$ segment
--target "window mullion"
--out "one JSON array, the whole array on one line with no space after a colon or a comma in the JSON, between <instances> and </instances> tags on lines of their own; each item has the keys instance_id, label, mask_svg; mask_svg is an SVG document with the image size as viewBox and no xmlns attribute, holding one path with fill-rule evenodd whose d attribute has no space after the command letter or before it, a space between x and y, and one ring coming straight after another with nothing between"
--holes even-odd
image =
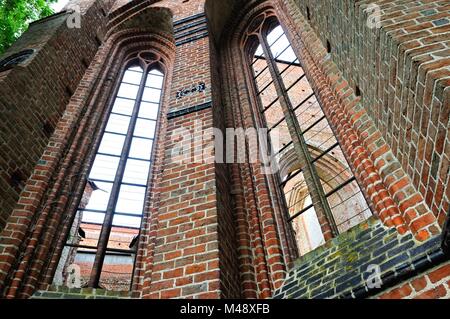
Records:
<instances>
[{"instance_id":1,"label":"window mullion","mask_svg":"<svg viewBox=\"0 0 450 319\"><path fill-rule=\"evenodd\" d=\"M95 259L89 282L89 286L94 288L99 287L99 283L106 253L110 234L112 228L115 208L119 196L121 184L123 179L133 137L133 133L137 122L138 116L146 81L148 75L144 69L134 107L121 155L116 175L113 184L105 215L103 226L100 233L98 243Z\"/></svg>"},{"instance_id":2,"label":"window mullion","mask_svg":"<svg viewBox=\"0 0 450 319\"><path fill-rule=\"evenodd\" d=\"M302 134L299 124L296 118L293 106L288 95L287 90L282 79L275 59L272 53L266 37L260 34L258 35L264 54L267 58L268 67L272 77L277 94L279 98L292 139L294 143L294 149L302 165L303 171L311 197L319 199L319 203L313 200L314 206L317 211L323 211L329 223L333 236L337 236L339 232L335 221L323 189L320 180L320 178L313 164L313 161L307 145Z\"/></svg>"}]
</instances>

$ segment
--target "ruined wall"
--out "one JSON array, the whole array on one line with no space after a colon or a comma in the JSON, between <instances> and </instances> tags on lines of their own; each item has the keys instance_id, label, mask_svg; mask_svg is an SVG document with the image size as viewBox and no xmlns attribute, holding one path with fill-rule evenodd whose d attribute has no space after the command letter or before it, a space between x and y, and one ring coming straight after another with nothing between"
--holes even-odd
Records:
<instances>
[{"instance_id":1,"label":"ruined wall","mask_svg":"<svg viewBox=\"0 0 450 319\"><path fill-rule=\"evenodd\" d=\"M66 22L71 15L63 12L31 24L28 31L24 33L14 45L4 53L0 60L27 49L35 50L34 54L25 62L0 73L1 136L0 159L0 231L2 230L36 164L41 157L48 142L69 101L97 51L101 41L99 38L103 32L107 21L102 11L103 6L109 6L107 1L101 5L90 1L84 1L84 17L80 28L68 28ZM39 181L35 181L37 188L41 187ZM46 156L53 156L49 152ZM45 166L45 161L40 164ZM27 205L32 203L22 202Z\"/></svg>"},{"instance_id":2,"label":"ruined wall","mask_svg":"<svg viewBox=\"0 0 450 319\"><path fill-rule=\"evenodd\" d=\"M407 281L403 282L396 286L374 297L374 298L385 299L450 299L450 264L449 262L439 265L426 272L416 276Z\"/></svg>"}]
</instances>

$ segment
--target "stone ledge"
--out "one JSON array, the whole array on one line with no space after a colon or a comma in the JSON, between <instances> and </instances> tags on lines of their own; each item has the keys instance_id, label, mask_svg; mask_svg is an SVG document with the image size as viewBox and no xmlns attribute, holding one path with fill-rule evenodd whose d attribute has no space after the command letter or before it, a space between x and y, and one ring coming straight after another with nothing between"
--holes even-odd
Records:
<instances>
[{"instance_id":1,"label":"stone ledge","mask_svg":"<svg viewBox=\"0 0 450 319\"><path fill-rule=\"evenodd\" d=\"M85 288L70 288L62 286L51 286L46 290L41 290L36 292L30 299L131 299L131 293L127 291L118 292L112 291L108 291L103 289Z\"/></svg>"},{"instance_id":2,"label":"stone ledge","mask_svg":"<svg viewBox=\"0 0 450 319\"><path fill-rule=\"evenodd\" d=\"M274 295L276 299L313 299L336 298L366 298L388 288L392 285L424 268L442 261L445 257L441 249L441 237L437 236L423 243L416 241L411 233L401 235L394 229L385 227L377 218L373 217L308 254L297 260L289 272L283 285ZM379 267L382 284L380 288L371 289L367 284L368 278L375 272L367 270L370 265L375 265Z\"/></svg>"}]
</instances>

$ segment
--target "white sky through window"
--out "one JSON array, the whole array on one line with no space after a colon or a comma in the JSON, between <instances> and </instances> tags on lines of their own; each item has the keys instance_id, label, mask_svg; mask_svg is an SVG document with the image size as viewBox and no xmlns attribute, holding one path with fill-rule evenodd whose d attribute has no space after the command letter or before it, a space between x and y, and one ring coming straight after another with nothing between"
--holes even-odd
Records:
<instances>
[{"instance_id":1,"label":"white sky through window","mask_svg":"<svg viewBox=\"0 0 450 319\"><path fill-rule=\"evenodd\" d=\"M156 70L151 70L147 76L142 98L132 135L130 148L118 194L113 223L114 226L139 228L142 215L152 150L163 83L163 74ZM143 70L139 67L131 67L125 72L102 138L98 152L90 172L89 178L98 189L93 191L83 214L83 222L102 224L109 200L112 187L118 173L120 158L130 126L143 74Z\"/></svg>"},{"instance_id":2,"label":"white sky through window","mask_svg":"<svg viewBox=\"0 0 450 319\"><path fill-rule=\"evenodd\" d=\"M288 39L285 34L281 26L278 26L270 32L268 36L267 35L267 40L270 46L273 57L279 60L281 60L289 63L295 61L297 58L293 51ZM256 56L264 56L263 51L261 45L259 45L255 53Z\"/></svg>"}]
</instances>

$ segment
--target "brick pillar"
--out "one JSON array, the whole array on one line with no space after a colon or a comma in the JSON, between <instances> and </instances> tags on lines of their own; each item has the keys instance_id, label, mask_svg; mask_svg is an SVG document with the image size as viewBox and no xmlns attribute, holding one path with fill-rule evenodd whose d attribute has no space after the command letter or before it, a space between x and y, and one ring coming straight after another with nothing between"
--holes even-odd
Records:
<instances>
[{"instance_id":1,"label":"brick pillar","mask_svg":"<svg viewBox=\"0 0 450 319\"><path fill-rule=\"evenodd\" d=\"M232 207L225 199L229 195L221 192L228 192L226 184L228 173L223 171L227 167L214 163L211 136L214 127L224 127L224 122L212 101L211 60L210 41L205 30L206 20L203 10L204 1L191 1L181 8L178 4L163 3L175 12L174 25L177 48L170 90L166 91L169 101L166 132L160 145L162 157L159 169L160 176L154 187L154 192L159 198L158 204L151 211L151 217L147 225L147 247L143 261L142 298L233 298L240 297L237 273L237 264L234 260L237 255ZM189 28L192 23L195 27Z\"/></svg>"}]
</instances>

